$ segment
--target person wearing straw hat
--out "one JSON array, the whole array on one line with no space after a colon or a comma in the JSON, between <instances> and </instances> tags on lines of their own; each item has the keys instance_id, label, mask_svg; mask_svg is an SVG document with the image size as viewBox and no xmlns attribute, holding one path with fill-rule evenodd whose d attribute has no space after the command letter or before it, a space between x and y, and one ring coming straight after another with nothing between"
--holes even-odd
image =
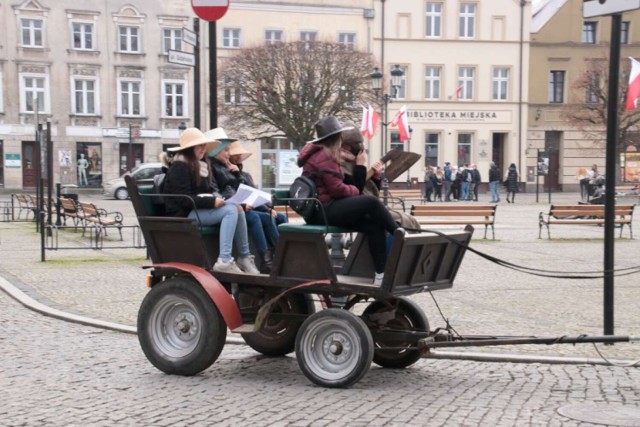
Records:
<instances>
[{"instance_id":1,"label":"person wearing straw hat","mask_svg":"<svg viewBox=\"0 0 640 427\"><path fill-rule=\"evenodd\" d=\"M390 213L377 197L362 194L362 188L344 183L345 177L340 167L342 136L342 132L353 129L353 127L343 127L335 117L329 116L316 121L315 128L317 137L306 145L299 154L297 163L303 170L303 175L315 180L318 199L322 202L328 225L344 227L363 233L367 236L375 270L374 284L378 285L382 283L387 256L385 231L392 234L399 226L393 219ZM324 225L325 220L319 208L311 217L305 220L311 224Z\"/></svg>"},{"instance_id":2,"label":"person wearing straw hat","mask_svg":"<svg viewBox=\"0 0 640 427\"><path fill-rule=\"evenodd\" d=\"M187 128L180 137L179 146L167 149L175 153L165 177L163 187L163 194L185 195L190 197L165 197L166 214L170 216L191 218L204 226L220 224L220 254L213 267L213 271L240 274L244 273L259 274L249 249L247 226L244 215L240 215L237 207L233 205L226 205L212 177L211 165L207 154L223 149L230 142L223 130L219 128L204 133L196 128ZM235 241L239 255L236 263L232 256L232 248Z\"/></svg>"},{"instance_id":3,"label":"person wearing straw hat","mask_svg":"<svg viewBox=\"0 0 640 427\"><path fill-rule=\"evenodd\" d=\"M246 158L252 154L244 149L239 141L234 141L227 147L216 153L212 159L212 169L214 179L217 183L223 197L228 198L235 194L241 184L255 186L250 176L240 174L240 168L230 162L231 152L237 158ZM257 211L250 205L242 205L246 220L249 234L258 251L261 272L266 273L270 272L273 260L273 252L269 245L269 240L278 238L279 236L276 225L266 207L259 207L260 211L265 208L265 212ZM268 222L262 220L263 215L267 217Z\"/></svg>"}]
</instances>

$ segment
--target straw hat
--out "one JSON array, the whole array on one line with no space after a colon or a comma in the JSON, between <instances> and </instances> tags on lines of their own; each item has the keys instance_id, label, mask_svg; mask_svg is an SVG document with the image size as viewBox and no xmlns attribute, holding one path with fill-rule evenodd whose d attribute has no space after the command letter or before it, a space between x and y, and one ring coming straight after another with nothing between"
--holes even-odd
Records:
<instances>
[{"instance_id":1,"label":"straw hat","mask_svg":"<svg viewBox=\"0 0 640 427\"><path fill-rule=\"evenodd\" d=\"M339 122L336 117L332 116L328 116L323 118L322 118L315 123L315 127L316 133L317 138L309 142L312 143L317 143L333 135L340 133L344 131L353 129L353 126L349 126L343 127Z\"/></svg>"},{"instance_id":2,"label":"straw hat","mask_svg":"<svg viewBox=\"0 0 640 427\"><path fill-rule=\"evenodd\" d=\"M179 141L179 147L174 147L168 148L168 151L176 152L200 145L213 143L214 139L208 137L204 134L197 128L187 128L181 135Z\"/></svg>"},{"instance_id":3,"label":"straw hat","mask_svg":"<svg viewBox=\"0 0 640 427\"><path fill-rule=\"evenodd\" d=\"M214 157L227 146L232 142L238 139L228 137L226 133L223 128L219 127L210 130L204 133L204 135L215 141L213 143L207 146L207 152L209 157Z\"/></svg>"},{"instance_id":4,"label":"straw hat","mask_svg":"<svg viewBox=\"0 0 640 427\"><path fill-rule=\"evenodd\" d=\"M243 161L253 154L244 148L243 148L241 143L240 141L236 141L230 144L229 152L230 156L239 155L241 156L241 161Z\"/></svg>"}]
</instances>

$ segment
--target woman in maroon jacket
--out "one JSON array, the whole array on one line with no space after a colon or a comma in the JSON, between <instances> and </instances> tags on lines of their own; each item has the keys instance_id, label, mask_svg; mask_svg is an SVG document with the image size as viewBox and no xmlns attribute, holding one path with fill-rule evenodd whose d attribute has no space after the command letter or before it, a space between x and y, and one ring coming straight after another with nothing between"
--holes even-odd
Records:
<instances>
[{"instance_id":1,"label":"woman in maroon jacket","mask_svg":"<svg viewBox=\"0 0 640 427\"><path fill-rule=\"evenodd\" d=\"M329 225L344 227L367 234L369 247L373 260L376 274L374 280L374 284L381 284L386 262L386 237L385 232L393 233L398 226L380 200L374 196L362 195L362 188L346 184L340 165L340 152L342 140L341 133L346 130L352 130L352 127L343 128L335 117L331 116L319 120L315 125L317 137L305 146L298 157L298 166L303 167L303 175L315 180L318 198L323 204L327 219ZM313 216L307 220L311 224L325 225L324 219L320 210L317 210Z\"/></svg>"}]
</instances>

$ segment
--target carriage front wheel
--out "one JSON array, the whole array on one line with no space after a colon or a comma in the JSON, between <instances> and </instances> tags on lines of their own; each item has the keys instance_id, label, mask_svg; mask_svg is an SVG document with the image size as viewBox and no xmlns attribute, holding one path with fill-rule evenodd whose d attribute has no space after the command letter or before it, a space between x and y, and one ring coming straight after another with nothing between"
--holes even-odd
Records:
<instances>
[{"instance_id":1,"label":"carriage front wheel","mask_svg":"<svg viewBox=\"0 0 640 427\"><path fill-rule=\"evenodd\" d=\"M346 387L355 383L363 377L370 368L374 350L373 341L370 331L361 319L348 311L340 309L327 309L309 316L302 325L296 337L296 356L301 370L308 379L318 385L331 388Z\"/></svg>"},{"instance_id":2,"label":"carriage front wheel","mask_svg":"<svg viewBox=\"0 0 640 427\"><path fill-rule=\"evenodd\" d=\"M138 338L144 354L154 366L165 373L188 376L197 374L212 365L221 353L226 339L227 327L218 309L209 296L197 282L187 278L175 277L164 281L154 286L143 300L138 315Z\"/></svg>"}]
</instances>

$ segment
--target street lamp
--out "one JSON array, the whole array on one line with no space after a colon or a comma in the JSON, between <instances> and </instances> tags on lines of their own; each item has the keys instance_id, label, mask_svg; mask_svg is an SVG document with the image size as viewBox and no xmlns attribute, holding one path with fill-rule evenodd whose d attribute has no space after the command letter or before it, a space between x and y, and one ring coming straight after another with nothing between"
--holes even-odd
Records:
<instances>
[{"instance_id":1,"label":"street lamp","mask_svg":"<svg viewBox=\"0 0 640 427\"><path fill-rule=\"evenodd\" d=\"M179 134L180 136L187 128L185 122L180 122L178 126Z\"/></svg>"},{"instance_id":2,"label":"street lamp","mask_svg":"<svg viewBox=\"0 0 640 427\"><path fill-rule=\"evenodd\" d=\"M387 142L388 110L388 103L393 101L391 100L396 97L398 91L401 86L402 77L404 76L404 70L396 63L391 71L391 80L392 94L383 94L382 98L384 106L382 125L384 128L384 135L382 141L382 151L381 155L385 154L387 150ZM380 97L380 93L382 90L382 83L383 73L378 68L374 68L374 70L370 75L372 84L372 88L377 99Z\"/></svg>"}]
</instances>

